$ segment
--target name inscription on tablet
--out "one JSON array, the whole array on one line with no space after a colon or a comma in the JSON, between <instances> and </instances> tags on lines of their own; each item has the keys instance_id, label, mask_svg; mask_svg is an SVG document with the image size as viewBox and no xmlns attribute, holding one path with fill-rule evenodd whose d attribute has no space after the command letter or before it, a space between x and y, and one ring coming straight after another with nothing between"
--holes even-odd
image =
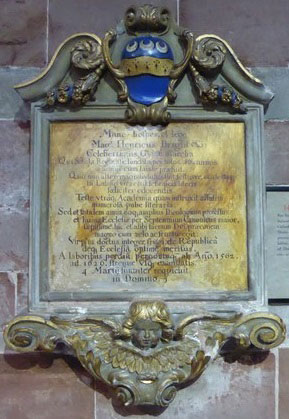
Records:
<instances>
[{"instance_id":1,"label":"name inscription on tablet","mask_svg":"<svg viewBox=\"0 0 289 419\"><path fill-rule=\"evenodd\" d=\"M56 122L51 124L50 132L49 229L49 285L51 291L71 290L119 292L127 290L135 292L164 291L169 292L203 290L247 290L246 199L244 124L237 122L200 122L172 123L167 127L132 127L123 123L85 122Z\"/></svg>"}]
</instances>

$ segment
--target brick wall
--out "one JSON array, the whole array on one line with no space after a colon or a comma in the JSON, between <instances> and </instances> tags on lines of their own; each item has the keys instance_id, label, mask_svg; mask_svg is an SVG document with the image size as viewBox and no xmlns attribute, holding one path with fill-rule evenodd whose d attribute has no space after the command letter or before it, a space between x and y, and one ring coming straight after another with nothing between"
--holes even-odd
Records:
<instances>
[{"instance_id":1,"label":"brick wall","mask_svg":"<svg viewBox=\"0 0 289 419\"><path fill-rule=\"evenodd\" d=\"M31 78L38 73L40 68L45 67L58 44L72 33L84 31L103 35L104 31L116 24L125 9L132 2L127 0L0 0L0 136L1 158L0 195L0 223L1 229L0 252L0 325L6 324L14 315L25 312L27 307L28 255L29 183L30 126L29 119L29 106L23 103L12 88L15 83ZM274 350L262 363L250 366L238 364L226 364L220 359L195 384L180 391L174 403L165 411L152 410L148 412L137 409L129 412L111 402L111 392L104 385L94 382L73 357L43 354L17 355L4 350L4 343L0 341L0 419L93 419L147 416L149 413L162 418L229 419L289 419L289 350L284 343L280 349ZM197 34L214 33L228 40L244 63L277 94L266 115L265 133L266 185L289 184L289 45L289 0L214 0L166 0L166 5L170 7L181 25L189 27ZM289 318L289 306L272 307L272 311L279 313L285 318ZM155 4L165 4L156 0Z\"/></svg>"}]
</instances>

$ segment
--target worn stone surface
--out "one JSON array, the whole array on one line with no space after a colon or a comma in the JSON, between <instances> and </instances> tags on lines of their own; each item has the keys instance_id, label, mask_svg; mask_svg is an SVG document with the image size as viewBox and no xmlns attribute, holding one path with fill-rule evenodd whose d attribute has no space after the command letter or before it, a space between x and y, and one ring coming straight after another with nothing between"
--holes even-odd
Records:
<instances>
[{"instance_id":1,"label":"worn stone surface","mask_svg":"<svg viewBox=\"0 0 289 419\"><path fill-rule=\"evenodd\" d=\"M13 119L20 120L24 121L30 118L30 104L24 102L18 94L13 88L13 86L21 82L33 79L37 75L42 71L38 68L0 68L0 119Z\"/></svg>"},{"instance_id":2,"label":"worn stone surface","mask_svg":"<svg viewBox=\"0 0 289 419\"><path fill-rule=\"evenodd\" d=\"M274 419L274 378L275 362L274 355L270 354L263 363L256 365L227 364L220 360L209 366L208 370L193 384L179 391L173 403L164 411L153 408L145 410L139 408L127 409L111 403L111 394L105 386L101 385L97 386L96 399L96 418L101 419L116 419L128 416L133 419L141 417L147 417L148 414L166 419L176 418L189 419L222 419L226 417L230 419L241 419L245 418L256 419Z\"/></svg>"},{"instance_id":3,"label":"worn stone surface","mask_svg":"<svg viewBox=\"0 0 289 419\"><path fill-rule=\"evenodd\" d=\"M282 305L281 301L279 304L275 303L275 304L270 303L269 307L269 311L272 313L276 314L281 317L286 326L287 330L287 332L285 340L282 344L282 347L288 347L289 349L289 338L288 334L289 326L289 313L288 304L285 299Z\"/></svg>"},{"instance_id":4,"label":"worn stone surface","mask_svg":"<svg viewBox=\"0 0 289 419\"><path fill-rule=\"evenodd\" d=\"M245 0L239 2L228 0L221 0L214 2L207 0L180 0L180 24L189 28L197 34L212 33L224 38L228 41L241 59L246 65L263 66L287 66L289 59L289 50L287 45L289 34L288 18L289 10L289 4L287 0L280 0L273 3L268 0L260 2Z\"/></svg>"},{"instance_id":5,"label":"worn stone surface","mask_svg":"<svg viewBox=\"0 0 289 419\"><path fill-rule=\"evenodd\" d=\"M1 330L0 335L0 354L4 353L5 351L5 345L3 336L3 332Z\"/></svg>"},{"instance_id":6,"label":"worn stone surface","mask_svg":"<svg viewBox=\"0 0 289 419\"><path fill-rule=\"evenodd\" d=\"M15 314L15 285L12 278L9 274L4 272L0 272L0 302L1 300L0 309L0 326L2 326L10 320Z\"/></svg>"},{"instance_id":7,"label":"worn stone surface","mask_svg":"<svg viewBox=\"0 0 289 419\"><path fill-rule=\"evenodd\" d=\"M2 161L1 166L0 189L0 209L13 208L26 212L29 207L29 172L30 124L26 123L11 121L0 121L0 137L1 157Z\"/></svg>"},{"instance_id":8,"label":"worn stone surface","mask_svg":"<svg viewBox=\"0 0 289 419\"><path fill-rule=\"evenodd\" d=\"M288 381L289 373L289 348L281 348L279 351L279 419L288 419L289 411L289 396L288 398L289 390L289 379Z\"/></svg>"},{"instance_id":9,"label":"worn stone surface","mask_svg":"<svg viewBox=\"0 0 289 419\"><path fill-rule=\"evenodd\" d=\"M68 364L62 359L54 355L44 354L32 354L22 355L6 355L0 357L0 372L1 376L0 387L0 415L1 419L14 419L18 418L27 419L61 419L65 418L76 419L84 418L93 419L94 406L93 383L91 379L76 360L66 357Z\"/></svg>"},{"instance_id":10,"label":"worn stone surface","mask_svg":"<svg viewBox=\"0 0 289 419\"><path fill-rule=\"evenodd\" d=\"M0 224L1 236L6 238L0 241L0 269L3 271L18 270L23 271L27 271L28 267L28 259L29 221L29 216L28 212L17 212L9 208L7 209L0 209Z\"/></svg>"},{"instance_id":11,"label":"worn stone surface","mask_svg":"<svg viewBox=\"0 0 289 419\"><path fill-rule=\"evenodd\" d=\"M122 19L127 8L133 4L138 5L142 5L147 3L141 0L137 0L133 1L127 0L120 2L117 0L110 0L106 1L98 0L86 0L84 3L77 0L50 0L49 17L49 57L51 57L58 45L71 35L78 32L88 32L103 36L106 31L116 26L118 22ZM153 4L169 7L176 18L177 0L154 0Z\"/></svg>"},{"instance_id":12,"label":"worn stone surface","mask_svg":"<svg viewBox=\"0 0 289 419\"><path fill-rule=\"evenodd\" d=\"M26 273L17 273L17 304L16 308L17 314L27 314L28 308L28 274Z\"/></svg>"},{"instance_id":13,"label":"worn stone surface","mask_svg":"<svg viewBox=\"0 0 289 419\"><path fill-rule=\"evenodd\" d=\"M1 0L0 27L0 65L27 66L43 66L46 62L46 37L47 15L47 0Z\"/></svg>"},{"instance_id":14,"label":"worn stone surface","mask_svg":"<svg viewBox=\"0 0 289 419\"><path fill-rule=\"evenodd\" d=\"M1 236L6 238L0 241L0 268L2 271L13 270L22 270L27 271L28 267L28 243L29 235L28 231L29 207L29 145L30 129L29 124L11 121L0 121L0 142L2 163L1 164L0 191L0 216Z\"/></svg>"},{"instance_id":15,"label":"worn stone surface","mask_svg":"<svg viewBox=\"0 0 289 419\"><path fill-rule=\"evenodd\" d=\"M265 120L275 119L282 120L289 120L289 69L280 67L272 68L262 68L253 68L251 69L254 75L258 77L264 84L270 88L274 94L274 97L269 106L265 114Z\"/></svg>"},{"instance_id":16,"label":"worn stone surface","mask_svg":"<svg viewBox=\"0 0 289 419\"><path fill-rule=\"evenodd\" d=\"M270 121L265 124L265 164L266 184L285 184L289 185L289 167L288 163L289 157L289 122Z\"/></svg>"}]
</instances>

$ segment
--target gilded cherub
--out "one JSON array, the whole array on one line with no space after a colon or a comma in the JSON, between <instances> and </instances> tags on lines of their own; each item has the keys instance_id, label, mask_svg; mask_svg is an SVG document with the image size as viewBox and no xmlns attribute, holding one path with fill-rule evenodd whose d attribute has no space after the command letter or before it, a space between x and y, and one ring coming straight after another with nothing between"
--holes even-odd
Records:
<instances>
[{"instance_id":1,"label":"gilded cherub","mask_svg":"<svg viewBox=\"0 0 289 419\"><path fill-rule=\"evenodd\" d=\"M199 351L200 343L197 337L193 333L186 335L184 332L191 323L200 320L200 316L190 316L179 323L175 327L167 306L163 301L155 300L140 300L132 303L127 316L122 323L109 319L101 319L91 318L74 321L74 332L70 335L65 331L65 341L72 345L76 352L78 357L86 368L94 371L95 375L102 379L106 375L104 371L108 366L113 369L123 370L140 376L147 375L155 377L160 373L177 370L190 375L192 362L200 362L203 368L207 362L202 351ZM53 322L58 324L62 329L66 322L54 318ZM67 322L67 328L71 323Z\"/></svg>"},{"instance_id":2,"label":"gilded cherub","mask_svg":"<svg viewBox=\"0 0 289 419\"><path fill-rule=\"evenodd\" d=\"M173 323L166 305L161 301L137 301L132 303L129 310L129 314L122 326L122 336L130 341L136 347L145 350L157 347L160 342L167 343L171 341L174 335Z\"/></svg>"},{"instance_id":3,"label":"gilded cherub","mask_svg":"<svg viewBox=\"0 0 289 419\"><path fill-rule=\"evenodd\" d=\"M259 317L255 313L242 316L237 313L230 315L223 315L201 312L189 314L185 317L176 315L172 317L165 302L156 300L142 300L131 303L127 317L118 322L116 317L94 317L62 320L58 318L45 319L37 316L21 316L11 321L4 331L4 339L10 348L23 352L38 350L53 351L60 340L72 347L78 359L91 374L115 389L118 399L124 404L146 405L151 404L165 407L172 401L179 385L195 379L202 374L209 360L227 352L224 344L233 337L236 347L235 353L239 356L251 347L263 350L274 346L285 339L285 328L276 315L260 313ZM272 324L272 329L268 328L269 319Z\"/></svg>"},{"instance_id":4,"label":"gilded cherub","mask_svg":"<svg viewBox=\"0 0 289 419\"><path fill-rule=\"evenodd\" d=\"M56 343L61 340L71 346L82 365L95 377L115 388L117 396L125 405L132 404L154 404L165 407L172 401L179 385L196 378L203 372L209 360L217 355L220 345L226 337L221 333L210 334L212 322L217 322L220 331L223 325L230 324L237 319L222 318L213 314L200 312L195 314L191 314L181 319L178 315L174 321L165 302L158 300L138 300L131 303L127 316L121 322L114 317L93 317L69 320L64 320L53 317L48 321L35 318L35 321L41 321L49 331L44 339L32 344L39 349L52 350ZM27 348L26 336L23 345ZM199 322L203 324L200 332Z\"/></svg>"}]
</instances>

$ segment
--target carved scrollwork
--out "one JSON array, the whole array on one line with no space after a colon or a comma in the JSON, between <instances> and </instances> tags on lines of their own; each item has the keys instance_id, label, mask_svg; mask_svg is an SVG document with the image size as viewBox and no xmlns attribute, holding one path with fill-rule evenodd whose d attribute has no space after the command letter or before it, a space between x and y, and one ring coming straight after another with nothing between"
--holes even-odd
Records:
<instances>
[{"instance_id":1,"label":"carved scrollwork","mask_svg":"<svg viewBox=\"0 0 289 419\"><path fill-rule=\"evenodd\" d=\"M116 395L116 397L120 403L124 405L124 406L128 406L134 404L135 397L135 393L132 392L131 387L130 388L125 386L119 385L121 386L117 386L115 391Z\"/></svg>"},{"instance_id":2,"label":"carved scrollwork","mask_svg":"<svg viewBox=\"0 0 289 419\"><path fill-rule=\"evenodd\" d=\"M103 55L107 66L116 79L119 79L124 78L125 74L122 70L120 70L119 66L116 66L112 61L110 53L110 45L116 38L116 31L112 30L110 30L105 34L103 42Z\"/></svg>"},{"instance_id":3,"label":"carved scrollwork","mask_svg":"<svg viewBox=\"0 0 289 419\"><path fill-rule=\"evenodd\" d=\"M267 313L254 313L243 317L234 325L232 336L240 342L241 346L248 347L252 346L255 348L262 350L268 350L280 345L284 341L286 332L285 325L279 317L273 314Z\"/></svg>"},{"instance_id":4,"label":"carved scrollwork","mask_svg":"<svg viewBox=\"0 0 289 419\"><path fill-rule=\"evenodd\" d=\"M104 63L102 52L101 39L98 43L93 40L84 40L78 42L72 49L71 61L74 66L78 68L86 69L87 70L94 69L98 67Z\"/></svg>"},{"instance_id":5,"label":"carved scrollwork","mask_svg":"<svg viewBox=\"0 0 289 419\"><path fill-rule=\"evenodd\" d=\"M114 388L118 399L125 405L134 405L152 404L165 407L173 400L180 385L197 378L203 373L208 363L221 354L227 342L233 339L237 344L233 351L239 354L249 353L253 350L264 351L279 345L285 339L285 326L278 316L266 313L255 313L244 316L239 315L227 316L207 313L191 314L181 320L174 321L165 303L161 301L149 300L140 300L132 303L127 317L120 322L111 318L87 318L67 320L52 318L48 320L35 316L22 316L11 321L5 329L4 338L7 345L14 350L22 352L41 349L50 352L55 349L57 342L61 341L72 347L81 364L96 378L101 380Z\"/></svg>"},{"instance_id":6,"label":"carved scrollwork","mask_svg":"<svg viewBox=\"0 0 289 419\"><path fill-rule=\"evenodd\" d=\"M50 321L37 316L23 316L14 318L4 330L4 338L11 349L20 352L29 352L37 350L44 350L48 352L52 352L55 349L57 341L61 339L62 335L56 326Z\"/></svg>"},{"instance_id":7,"label":"carved scrollwork","mask_svg":"<svg viewBox=\"0 0 289 419\"><path fill-rule=\"evenodd\" d=\"M162 101L152 105L150 107L140 104L136 103L129 98L128 99L128 108L126 111L125 116L128 123L133 124L145 125L149 123L153 125L158 125L156 124L164 125L168 124L171 118L171 114L167 111L168 99L164 98Z\"/></svg>"},{"instance_id":8,"label":"carved scrollwork","mask_svg":"<svg viewBox=\"0 0 289 419\"><path fill-rule=\"evenodd\" d=\"M157 404L158 405L162 407L167 407L174 399L176 395L177 391L177 390L176 386L170 383L162 389L156 396L156 400ZM173 381L173 378L171 378L171 381Z\"/></svg>"},{"instance_id":9,"label":"carved scrollwork","mask_svg":"<svg viewBox=\"0 0 289 419\"><path fill-rule=\"evenodd\" d=\"M227 48L225 47L224 43L219 40L205 37L200 37L195 40L194 47L192 57L193 61L203 68L206 69L214 69L222 65L224 61L227 52Z\"/></svg>"},{"instance_id":10,"label":"carved scrollwork","mask_svg":"<svg viewBox=\"0 0 289 419\"><path fill-rule=\"evenodd\" d=\"M147 32L151 32L164 33L169 29L170 21L170 11L166 8L159 8L152 5L147 4L139 7L132 6L126 11L124 21L127 31L132 33L144 31Z\"/></svg>"},{"instance_id":11,"label":"carved scrollwork","mask_svg":"<svg viewBox=\"0 0 289 419\"><path fill-rule=\"evenodd\" d=\"M73 83L63 83L58 87L52 90L47 93L47 105L52 106L58 103L61 104L71 103L78 106L82 105L88 102L92 97L97 88L106 66L102 50L102 42L97 36L93 39L84 39L76 43L71 52L71 62L73 66L79 69L90 71L87 75L80 78Z\"/></svg>"},{"instance_id":12,"label":"carved scrollwork","mask_svg":"<svg viewBox=\"0 0 289 419\"><path fill-rule=\"evenodd\" d=\"M195 86L202 104L215 107L222 106L223 110L243 113L247 111L242 102L247 99L267 105L273 97L273 93L244 67L228 43L218 36L206 34L195 37L193 33L178 26L167 8L150 5L130 6L125 13L124 19L115 30L108 31L102 40L95 34L83 33L72 35L60 45L45 71L32 81L20 84L16 88L23 98L31 100L46 97L46 104L52 107L59 105L71 105L82 106L95 99L95 92L106 68L118 85L117 93L119 101L127 103L129 109L125 113L128 123L155 124L168 124L170 117L169 112L164 109L164 104L174 103L176 96L175 88L186 72L191 74L190 80L195 91ZM210 76L222 75L222 85L211 83ZM176 62L176 57L180 57L183 50L183 58ZM114 55L112 60L111 48L113 42ZM115 87L108 83L114 89Z\"/></svg>"},{"instance_id":13,"label":"carved scrollwork","mask_svg":"<svg viewBox=\"0 0 289 419\"><path fill-rule=\"evenodd\" d=\"M189 65L193 79L194 77L195 84L198 90L200 99L203 104L207 106L217 106L220 104L231 107L232 109L240 113L244 113L248 110L244 105L241 96L231 88L227 86L222 86L210 83L200 74L191 62Z\"/></svg>"},{"instance_id":14,"label":"carved scrollwork","mask_svg":"<svg viewBox=\"0 0 289 419\"><path fill-rule=\"evenodd\" d=\"M194 36L192 32L187 30L184 30L181 37L186 43L186 49L185 54L183 60L179 63L174 65L174 67L170 73L170 77L173 79L178 79L184 71L186 68L191 57L193 49L194 40Z\"/></svg>"}]
</instances>

